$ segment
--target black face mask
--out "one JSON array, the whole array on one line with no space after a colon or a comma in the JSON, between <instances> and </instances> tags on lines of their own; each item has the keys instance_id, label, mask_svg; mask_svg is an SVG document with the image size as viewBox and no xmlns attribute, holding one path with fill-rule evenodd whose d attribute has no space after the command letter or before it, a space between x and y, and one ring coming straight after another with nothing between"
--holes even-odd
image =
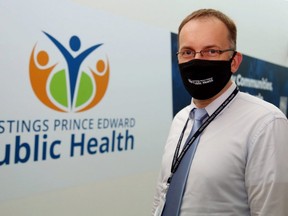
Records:
<instances>
[{"instance_id":1,"label":"black face mask","mask_svg":"<svg viewBox=\"0 0 288 216\"><path fill-rule=\"evenodd\" d=\"M223 89L230 79L232 74L231 69L231 64L233 59L236 54L236 51L232 57L229 61L221 60L209 60L195 59L188 62L183 63L179 64L179 67L183 83L186 89L192 97L196 99L203 100L211 98L217 94Z\"/></svg>"}]
</instances>

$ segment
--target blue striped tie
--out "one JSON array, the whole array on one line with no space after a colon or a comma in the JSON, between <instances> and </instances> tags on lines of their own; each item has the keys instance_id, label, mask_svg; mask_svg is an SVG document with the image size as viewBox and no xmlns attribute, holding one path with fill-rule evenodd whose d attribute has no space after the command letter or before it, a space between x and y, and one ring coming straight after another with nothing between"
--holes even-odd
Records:
<instances>
[{"instance_id":1,"label":"blue striped tie","mask_svg":"<svg viewBox=\"0 0 288 216\"><path fill-rule=\"evenodd\" d=\"M161 216L178 216L180 212L181 204L187 179L192 161L193 159L200 136L199 136L190 147L184 156L180 163L178 168L174 174L171 181L166 197L166 201L164 209ZM186 141L185 146L188 141L199 128L202 124L202 122L208 115L205 109L194 109L189 113L192 118L194 115L194 122L193 127Z\"/></svg>"}]
</instances>

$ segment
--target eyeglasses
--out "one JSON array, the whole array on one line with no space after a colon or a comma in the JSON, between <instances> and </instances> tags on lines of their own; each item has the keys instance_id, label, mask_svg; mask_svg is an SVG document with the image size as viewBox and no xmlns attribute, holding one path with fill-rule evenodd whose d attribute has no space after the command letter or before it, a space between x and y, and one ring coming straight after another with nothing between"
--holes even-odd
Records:
<instances>
[{"instance_id":1,"label":"eyeglasses","mask_svg":"<svg viewBox=\"0 0 288 216\"><path fill-rule=\"evenodd\" d=\"M214 49L204 49L198 52L190 49L187 49L180 51L175 54L179 57L177 58L185 60L187 59L191 59L195 58L196 54L198 53L203 57L209 58L218 57L225 52L232 51L236 51L233 49L218 50Z\"/></svg>"}]
</instances>

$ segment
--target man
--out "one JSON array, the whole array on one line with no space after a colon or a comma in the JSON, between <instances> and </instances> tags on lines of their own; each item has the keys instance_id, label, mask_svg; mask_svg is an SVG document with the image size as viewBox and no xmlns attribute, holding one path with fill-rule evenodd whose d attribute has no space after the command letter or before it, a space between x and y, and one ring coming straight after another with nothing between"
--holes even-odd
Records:
<instances>
[{"instance_id":1,"label":"man","mask_svg":"<svg viewBox=\"0 0 288 216\"><path fill-rule=\"evenodd\" d=\"M178 36L179 48L178 57L180 73L185 87L192 97L191 104L180 111L173 120L162 159L162 166L153 205L153 215L210 216L246 216L250 215L273 216L288 216L288 122L286 116L275 106L253 96L240 92L231 78L232 73L236 72L242 62L242 55L236 51L236 39L237 31L234 22L228 17L219 11L211 9L202 9L194 12L184 19L179 28ZM171 188L177 187L176 175L189 151L183 147L193 125L195 115L193 110L200 109L209 115L204 122L206 128L202 129L198 145L195 140L188 149L196 146L189 165L187 177L184 181L184 189L179 200L180 205L179 209L172 213L177 197ZM187 129L183 128L188 117ZM180 153L187 150L182 158ZM178 154L174 153L178 148Z\"/></svg>"}]
</instances>

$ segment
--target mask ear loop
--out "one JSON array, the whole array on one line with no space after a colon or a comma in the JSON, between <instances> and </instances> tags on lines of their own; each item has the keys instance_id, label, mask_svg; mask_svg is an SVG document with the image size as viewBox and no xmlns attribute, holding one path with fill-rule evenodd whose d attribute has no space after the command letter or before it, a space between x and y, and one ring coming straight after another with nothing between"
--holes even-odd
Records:
<instances>
[{"instance_id":1,"label":"mask ear loop","mask_svg":"<svg viewBox=\"0 0 288 216\"><path fill-rule=\"evenodd\" d=\"M232 57L230 59L231 64L233 60L237 53L237 51L234 51Z\"/></svg>"},{"instance_id":2,"label":"mask ear loop","mask_svg":"<svg viewBox=\"0 0 288 216\"><path fill-rule=\"evenodd\" d=\"M230 60L230 64L232 68L232 64L233 60L237 53L237 51L234 51L232 56ZM232 76L232 72L231 70L231 74Z\"/></svg>"}]
</instances>

